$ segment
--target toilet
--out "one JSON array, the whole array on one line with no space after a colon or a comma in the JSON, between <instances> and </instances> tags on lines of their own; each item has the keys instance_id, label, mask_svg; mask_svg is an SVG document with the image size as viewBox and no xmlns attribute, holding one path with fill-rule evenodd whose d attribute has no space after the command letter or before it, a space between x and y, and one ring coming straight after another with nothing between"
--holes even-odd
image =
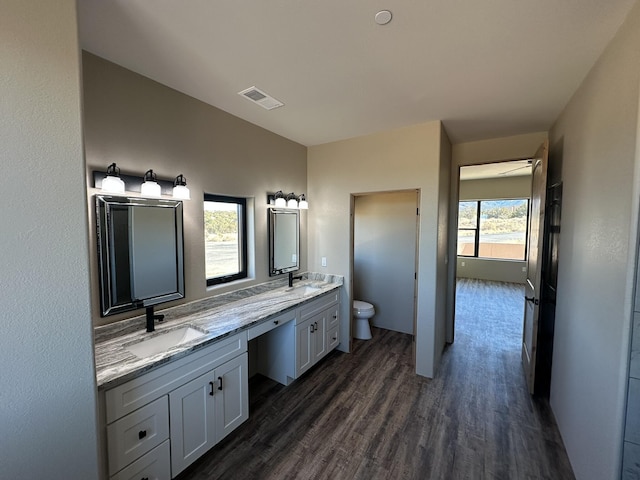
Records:
<instances>
[{"instance_id":1,"label":"toilet","mask_svg":"<svg viewBox=\"0 0 640 480\"><path fill-rule=\"evenodd\" d=\"M353 305L354 331L354 338L358 339L367 340L372 338L369 322L369 319L375 315L375 307L370 303L358 300L354 300Z\"/></svg>"}]
</instances>

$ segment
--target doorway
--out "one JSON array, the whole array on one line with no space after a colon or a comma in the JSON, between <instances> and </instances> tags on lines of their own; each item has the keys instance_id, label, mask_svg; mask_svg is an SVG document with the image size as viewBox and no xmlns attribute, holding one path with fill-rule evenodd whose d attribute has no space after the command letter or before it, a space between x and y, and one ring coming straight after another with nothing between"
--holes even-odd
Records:
<instances>
[{"instance_id":1,"label":"doorway","mask_svg":"<svg viewBox=\"0 0 640 480\"><path fill-rule=\"evenodd\" d=\"M370 321L372 326L414 335L415 328L416 271L419 193L416 189L353 195L352 226L353 230L352 271L352 299L371 303L375 309L375 314Z\"/></svg>"},{"instance_id":2,"label":"doorway","mask_svg":"<svg viewBox=\"0 0 640 480\"><path fill-rule=\"evenodd\" d=\"M532 208L527 207L527 217L502 209L515 199L532 199L532 163L538 163L538 152L534 160L529 159L461 167L458 188L458 214L456 277L459 289L461 279L484 283L478 291L491 291L494 297L505 287L523 291L528 283L527 264L534 249L527 244ZM529 384L530 392L548 397L551 371L555 301L555 281L558 266L557 245L560 228L561 183L546 187L544 183L535 190L543 192L544 208L548 213L539 231L542 241L536 243L536 249L542 252L541 256L536 255L542 265L539 302L540 308L540 325L532 332L537 344L534 368L541 374L536 376L535 387ZM456 326L459 312L480 312L481 308L457 303L478 301L479 306L487 301L475 295L455 295L453 331L457 334L463 331ZM520 300L521 309L519 313L511 306L509 313L505 307L502 317L518 327L521 337L526 341L524 333L525 293ZM466 202L477 207L476 223L470 222L462 213L462 206ZM502 309L503 302L495 298L489 301L494 312ZM482 322L487 313L476 315L473 321ZM515 228L511 218L520 217L519 228ZM469 229L474 235L474 245L469 246ZM491 212L489 206L502 208L500 212ZM508 255L492 255L487 252L502 252ZM491 220L497 223L488 229Z\"/></svg>"},{"instance_id":3,"label":"doorway","mask_svg":"<svg viewBox=\"0 0 640 480\"><path fill-rule=\"evenodd\" d=\"M519 358L523 327L524 301L524 285L526 281L527 238L529 203L531 196L531 159L520 159L511 161L460 167L457 204L458 210L458 222L456 232L456 283L454 330L455 335L467 335L471 332L482 332L487 348L493 348L499 344L504 348L510 348L513 359Z\"/></svg>"}]
</instances>

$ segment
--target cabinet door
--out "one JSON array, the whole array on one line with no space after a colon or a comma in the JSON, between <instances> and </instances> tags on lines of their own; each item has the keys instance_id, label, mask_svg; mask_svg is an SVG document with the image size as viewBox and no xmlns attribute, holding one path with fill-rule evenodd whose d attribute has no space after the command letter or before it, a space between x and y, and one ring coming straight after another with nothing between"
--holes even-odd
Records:
<instances>
[{"instance_id":1,"label":"cabinet door","mask_svg":"<svg viewBox=\"0 0 640 480\"><path fill-rule=\"evenodd\" d=\"M313 351L312 364L316 363L327 354L326 330L327 316L326 311L313 318L313 326L312 341L314 345Z\"/></svg>"},{"instance_id":2,"label":"cabinet door","mask_svg":"<svg viewBox=\"0 0 640 480\"><path fill-rule=\"evenodd\" d=\"M217 384L213 370L169 393L170 411L171 449L171 458L172 476L174 477L213 446L216 442L215 435L215 404L213 395Z\"/></svg>"},{"instance_id":3,"label":"cabinet door","mask_svg":"<svg viewBox=\"0 0 640 480\"><path fill-rule=\"evenodd\" d=\"M314 329L314 317L296 325L296 379L313 365L313 351L314 347L312 330Z\"/></svg>"},{"instance_id":4,"label":"cabinet door","mask_svg":"<svg viewBox=\"0 0 640 480\"><path fill-rule=\"evenodd\" d=\"M214 394L215 401L216 427L216 442L220 441L228 434L236 428L248 418L248 353L243 354L215 369L216 384Z\"/></svg>"}]
</instances>

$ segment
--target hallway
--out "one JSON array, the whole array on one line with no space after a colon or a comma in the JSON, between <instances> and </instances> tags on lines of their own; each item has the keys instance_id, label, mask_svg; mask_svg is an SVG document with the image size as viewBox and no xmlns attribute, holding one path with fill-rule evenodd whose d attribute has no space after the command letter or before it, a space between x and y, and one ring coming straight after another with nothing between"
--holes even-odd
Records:
<instances>
[{"instance_id":1,"label":"hallway","mask_svg":"<svg viewBox=\"0 0 640 480\"><path fill-rule=\"evenodd\" d=\"M250 381L250 419L228 438L179 476L179 480L230 479L475 479L573 479L573 474L547 402L530 398L526 389L520 361L520 344L522 291L518 285L466 280L458 284L458 307L455 343L446 348L437 377L431 380L415 376L411 359L411 335L373 328L373 340L355 341L353 354L334 352L305 376L286 388L259 375Z\"/></svg>"}]
</instances>

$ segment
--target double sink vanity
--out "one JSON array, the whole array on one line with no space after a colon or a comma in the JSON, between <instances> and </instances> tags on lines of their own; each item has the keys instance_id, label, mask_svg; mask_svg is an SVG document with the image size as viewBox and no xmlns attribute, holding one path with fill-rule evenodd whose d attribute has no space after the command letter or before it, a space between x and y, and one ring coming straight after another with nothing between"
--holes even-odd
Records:
<instances>
[{"instance_id":1,"label":"double sink vanity","mask_svg":"<svg viewBox=\"0 0 640 480\"><path fill-rule=\"evenodd\" d=\"M146 333L142 316L95 328L95 352L103 451L104 474L114 480L170 479L176 476L248 418L249 351L254 357L251 362L255 371L285 385L297 379L339 344L339 308L342 277L309 273L305 279L291 287L276 281L166 309L164 322L156 324L156 332Z\"/></svg>"}]
</instances>

